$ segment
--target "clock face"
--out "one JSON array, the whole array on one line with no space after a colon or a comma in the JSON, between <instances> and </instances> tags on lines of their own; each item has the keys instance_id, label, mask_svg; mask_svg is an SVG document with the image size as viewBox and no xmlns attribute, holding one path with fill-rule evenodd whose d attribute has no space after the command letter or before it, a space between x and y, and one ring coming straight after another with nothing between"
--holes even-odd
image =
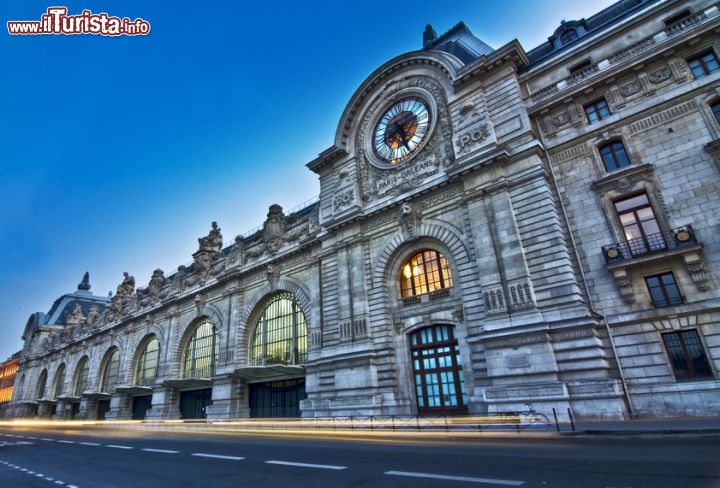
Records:
<instances>
[{"instance_id":1,"label":"clock face","mask_svg":"<svg viewBox=\"0 0 720 488\"><path fill-rule=\"evenodd\" d=\"M430 126L430 111L425 101L417 97L407 97L398 101L388 108L377 123L373 137L373 147L376 156L387 163L396 164L407 159L414 154L427 134Z\"/></svg>"}]
</instances>

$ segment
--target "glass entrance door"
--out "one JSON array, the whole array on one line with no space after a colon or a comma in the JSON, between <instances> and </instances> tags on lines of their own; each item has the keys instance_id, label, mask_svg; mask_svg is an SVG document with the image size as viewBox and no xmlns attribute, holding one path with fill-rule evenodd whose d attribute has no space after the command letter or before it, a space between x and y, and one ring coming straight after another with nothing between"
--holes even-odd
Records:
<instances>
[{"instance_id":1,"label":"glass entrance door","mask_svg":"<svg viewBox=\"0 0 720 488\"><path fill-rule=\"evenodd\" d=\"M410 345L413 367L418 410L419 414L436 413L467 413L466 394L458 344L454 336L454 327L449 325L438 325L419 330L410 336Z\"/></svg>"}]
</instances>

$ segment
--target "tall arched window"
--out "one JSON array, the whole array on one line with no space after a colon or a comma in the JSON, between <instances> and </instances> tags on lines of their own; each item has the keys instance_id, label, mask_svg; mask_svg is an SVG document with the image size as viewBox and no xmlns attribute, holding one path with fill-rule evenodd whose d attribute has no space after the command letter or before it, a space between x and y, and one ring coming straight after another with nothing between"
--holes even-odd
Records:
<instances>
[{"instance_id":1,"label":"tall arched window","mask_svg":"<svg viewBox=\"0 0 720 488\"><path fill-rule=\"evenodd\" d=\"M75 382L74 395L77 397L81 396L84 391L85 391L89 374L89 361L86 355L80 361L77 366L75 376Z\"/></svg>"},{"instance_id":2,"label":"tall arched window","mask_svg":"<svg viewBox=\"0 0 720 488\"><path fill-rule=\"evenodd\" d=\"M157 337L153 336L146 344L144 349L139 358L136 371L135 380L136 385L141 386L150 386L154 384L158 373L160 345Z\"/></svg>"},{"instance_id":3,"label":"tall arched window","mask_svg":"<svg viewBox=\"0 0 720 488\"><path fill-rule=\"evenodd\" d=\"M450 269L446 258L439 252L434 250L426 249L414 255L402 265L401 274L401 294L402 298L406 298L432 292L438 290L452 287L453 283Z\"/></svg>"},{"instance_id":4,"label":"tall arched window","mask_svg":"<svg viewBox=\"0 0 720 488\"><path fill-rule=\"evenodd\" d=\"M37 388L37 393L36 398L41 399L45 396L47 383L48 374L47 369L44 369L41 374L38 381Z\"/></svg>"},{"instance_id":5,"label":"tall arched window","mask_svg":"<svg viewBox=\"0 0 720 488\"><path fill-rule=\"evenodd\" d=\"M215 368L219 358L219 343L214 325L210 319L206 318L201 321L186 348L183 365L183 378L210 378L215 372Z\"/></svg>"},{"instance_id":6,"label":"tall arched window","mask_svg":"<svg viewBox=\"0 0 720 488\"><path fill-rule=\"evenodd\" d=\"M115 385L116 385L119 371L119 352L117 348L113 348L108 354L110 354L106 361L101 384L101 392L114 393Z\"/></svg>"},{"instance_id":7,"label":"tall arched window","mask_svg":"<svg viewBox=\"0 0 720 488\"><path fill-rule=\"evenodd\" d=\"M250 363L254 365L289 364L304 364L307 357L307 327L303 311L291 293L282 293L274 296L266 306L256 326L251 344Z\"/></svg>"},{"instance_id":8,"label":"tall arched window","mask_svg":"<svg viewBox=\"0 0 720 488\"><path fill-rule=\"evenodd\" d=\"M54 388L54 398L58 398L62 395L64 391L64 387L66 371L66 367L64 363L58 367L55 375Z\"/></svg>"}]
</instances>

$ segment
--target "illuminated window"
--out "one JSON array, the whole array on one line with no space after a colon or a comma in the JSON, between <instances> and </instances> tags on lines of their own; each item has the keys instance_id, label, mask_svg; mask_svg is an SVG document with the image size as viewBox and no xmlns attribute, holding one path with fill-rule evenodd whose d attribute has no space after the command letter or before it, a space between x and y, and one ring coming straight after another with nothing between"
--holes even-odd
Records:
<instances>
[{"instance_id":1,"label":"illuminated window","mask_svg":"<svg viewBox=\"0 0 720 488\"><path fill-rule=\"evenodd\" d=\"M302 309L291 293L282 293L274 296L265 308L257 324L251 344L250 361L252 365L291 364L304 364L307 358L307 325Z\"/></svg>"},{"instance_id":2,"label":"illuminated window","mask_svg":"<svg viewBox=\"0 0 720 488\"><path fill-rule=\"evenodd\" d=\"M47 383L48 373L45 368L42 372L38 381L37 394L37 399L41 399L45 396Z\"/></svg>"},{"instance_id":3,"label":"illuminated window","mask_svg":"<svg viewBox=\"0 0 720 488\"><path fill-rule=\"evenodd\" d=\"M631 164L626 151L622 142L616 141L604 145L599 148L599 150L605 169L609 172L628 166Z\"/></svg>"},{"instance_id":4,"label":"illuminated window","mask_svg":"<svg viewBox=\"0 0 720 488\"><path fill-rule=\"evenodd\" d=\"M710 50L705 52L687 60L688 65L696 79L706 76L720 69L720 63L712 50Z\"/></svg>"},{"instance_id":5,"label":"illuminated window","mask_svg":"<svg viewBox=\"0 0 720 488\"><path fill-rule=\"evenodd\" d=\"M85 391L89 374L89 361L86 355L81 359L76 368L75 381L74 395L77 397L81 396L84 391Z\"/></svg>"},{"instance_id":6,"label":"illuminated window","mask_svg":"<svg viewBox=\"0 0 720 488\"><path fill-rule=\"evenodd\" d=\"M114 391L119 371L119 352L117 348L114 348L110 354L109 358L106 362L100 391L108 393L114 393Z\"/></svg>"},{"instance_id":7,"label":"illuminated window","mask_svg":"<svg viewBox=\"0 0 720 488\"><path fill-rule=\"evenodd\" d=\"M153 385L157 376L159 363L160 353L159 340L153 336L147 343L138 361L135 380L136 385L141 386L149 386Z\"/></svg>"},{"instance_id":8,"label":"illuminated window","mask_svg":"<svg viewBox=\"0 0 720 488\"><path fill-rule=\"evenodd\" d=\"M413 256L403 264L401 274L401 294L402 298L406 298L431 292L441 289L450 288L453 284L450 269L446 259L440 252L433 250L423 250Z\"/></svg>"},{"instance_id":9,"label":"illuminated window","mask_svg":"<svg viewBox=\"0 0 720 488\"><path fill-rule=\"evenodd\" d=\"M693 329L663 334L663 340L670 358L675 375L678 380L697 379L708 379L713 377L712 372L697 330Z\"/></svg>"},{"instance_id":10,"label":"illuminated window","mask_svg":"<svg viewBox=\"0 0 720 488\"><path fill-rule=\"evenodd\" d=\"M219 355L219 343L214 324L210 320L206 318L198 326L186 349L183 364L183 378L210 378L215 372L215 367L218 361Z\"/></svg>"},{"instance_id":11,"label":"illuminated window","mask_svg":"<svg viewBox=\"0 0 720 488\"><path fill-rule=\"evenodd\" d=\"M667 247L658 222L646 193L614 202L615 207L631 254L635 256L664 249Z\"/></svg>"},{"instance_id":12,"label":"illuminated window","mask_svg":"<svg viewBox=\"0 0 720 488\"><path fill-rule=\"evenodd\" d=\"M65 364L61 364L58 368L55 375L55 379L54 386L55 384L54 393L54 398L58 398L63 394L64 390L65 377L66 373L66 368Z\"/></svg>"}]
</instances>

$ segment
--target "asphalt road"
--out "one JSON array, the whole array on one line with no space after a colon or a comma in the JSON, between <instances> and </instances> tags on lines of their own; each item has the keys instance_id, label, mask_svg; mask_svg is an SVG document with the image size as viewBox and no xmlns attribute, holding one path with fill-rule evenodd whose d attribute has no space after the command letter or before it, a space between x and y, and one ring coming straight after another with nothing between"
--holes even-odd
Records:
<instances>
[{"instance_id":1,"label":"asphalt road","mask_svg":"<svg viewBox=\"0 0 720 488\"><path fill-rule=\"evenodd\" d=\"M321 438L317 435L303 436L199 433L168 433L157 431L2 428L0 432L0 485L11 487L155 487L243 487L248 486L291 487L500 487L505 486L635 488L720 487L720 436L671 436L585 437L579 436L535 439L482 437L458 439L428 436Z\"/></svg>"}]
</instances>

